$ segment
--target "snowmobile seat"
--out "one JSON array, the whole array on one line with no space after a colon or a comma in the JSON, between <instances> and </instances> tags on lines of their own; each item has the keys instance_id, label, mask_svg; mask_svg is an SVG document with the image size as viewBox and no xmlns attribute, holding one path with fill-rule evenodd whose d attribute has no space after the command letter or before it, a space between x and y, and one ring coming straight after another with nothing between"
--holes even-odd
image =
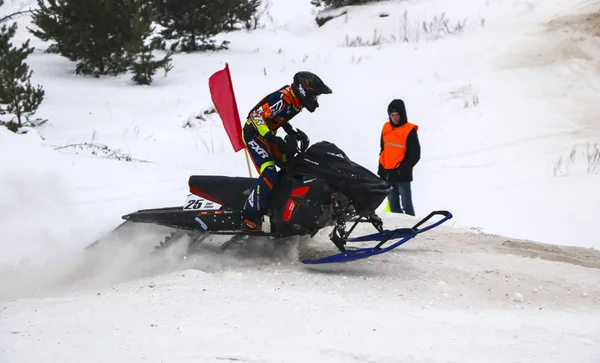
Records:
<instances>
[{"instance_id":1,"label":"snowmobile seat","mask_svg":"<svg viewBox=\"0 0 600 363\"><path fill-rule=\"evenodd\" d=\"M244 177L210 176L191 176L188 183L191 193L223 205L230 208L241 210L250 192L254 187L256 183L256 179L252 178Z\"/></svg>"}]
</instances>

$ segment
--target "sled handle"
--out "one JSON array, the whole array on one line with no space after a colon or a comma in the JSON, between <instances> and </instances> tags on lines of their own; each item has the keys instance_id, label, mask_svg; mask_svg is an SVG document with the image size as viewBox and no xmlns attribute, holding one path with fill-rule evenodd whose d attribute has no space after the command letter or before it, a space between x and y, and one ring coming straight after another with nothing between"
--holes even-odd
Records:
<instances>
[{"instance_id":1,"label":"sled handle","mask_svg":"<svg viewBox=\"0 0 600 363\"><path fill-rule=\"evenodd\" d=\"M439 225L452 218L453 216L449 211L443 210L435 211L431 212L428 216L424 218L411 228L417 233L421 233L436 227ZM445 217L436 222L423 228L418 228L436 215L441 215Z\"/></svg>"}]
</instances>

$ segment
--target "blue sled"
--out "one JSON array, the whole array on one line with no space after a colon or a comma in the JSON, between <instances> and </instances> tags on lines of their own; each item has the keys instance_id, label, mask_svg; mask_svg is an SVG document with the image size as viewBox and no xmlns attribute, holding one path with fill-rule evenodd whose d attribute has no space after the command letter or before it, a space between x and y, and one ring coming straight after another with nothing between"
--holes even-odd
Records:
<instances>
[{"instance_id":1,"label":"blue sled","mask_svg":"<svg viewBox=\"0 0 600 363\"><path fill-rule=\"evenodd\" d=\"M393 230L383 230L377 233L351 238L345 238L344 242L357 242L380 241L375 247L346 250L344 246L336 244L341 251L340 253L318 259L306 260L301 261L305 264L314 264L335 263L352 261L388 252L400 246L421 233L425 232L438 226L452 218L452 214L448 211L434 211L420 221L411 228L400 228ZM435 216L442 216L443 218L431 224L421 228L421 226ZM385 248L384 244L398 240Z\"/></svg>"}]
</instances>

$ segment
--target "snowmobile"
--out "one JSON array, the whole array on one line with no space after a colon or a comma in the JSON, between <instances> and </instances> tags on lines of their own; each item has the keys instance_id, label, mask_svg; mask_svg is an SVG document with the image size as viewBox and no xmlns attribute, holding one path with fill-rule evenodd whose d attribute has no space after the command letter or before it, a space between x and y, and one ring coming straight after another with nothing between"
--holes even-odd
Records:
<instances>
[{"instance_id":1,"label":"snowmobile","mask_svg":"<svg viewBox=\"0 0 600 363\"><path fill-rule=\"evenodd\" d=\"M193 175L188 179L189 193L183 206L141 210L122 216L125 222L152 223L177 229L156 249L166 248L176 237L186 234L192 237L192 243L200 243L209 235L233 235L222 247L247 235L280 238L301 235L313 236L326 226L332 227L329 237L340 253L320 258L301 261L306 264L317 264L350 261L365 258L387 252L403 244L417 235L441 224L453 217L449 211L434 211L411 228L384 230L382 220L375 212L392 189L387 183L369 170L349 159L346 154L333 143L321 141L309 146L308 137L299 139L289 134L286 138L286 154L288 162L284 164L279 161L279 180L272 190L267 212L263 218L261 232L247 232L240 230L243 206L256 182L256 178L207 175ZM377 232L369 235L350 238L350 235L359 223L371 223ZM367 248L348 248L348 242L377 242L375 246ZM425 227L420 227L436 216L442 216L440 220Z\"/></svg>"}]
</instances>

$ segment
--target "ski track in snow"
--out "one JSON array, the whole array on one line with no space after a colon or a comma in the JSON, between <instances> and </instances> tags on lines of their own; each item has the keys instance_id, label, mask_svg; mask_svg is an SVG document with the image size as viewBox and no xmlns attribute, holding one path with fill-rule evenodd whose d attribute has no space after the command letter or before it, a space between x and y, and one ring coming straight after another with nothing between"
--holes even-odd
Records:
<instances>
[{"instance_id":1,"label":"ski track in snow","mask_svg":"<svg viewBox=\"0 0 600 363\"><path fill-rule=\"evenodd\" d=\"M10 349L3 350L8 362L34 362L53 357L65 362L87 361L106 362L130 357L136 361L219 362L225 361L280 362L330 361L335 362L471 362L473 357L490 362L518 362L555 361L597 362L600 339L600 300L600 252L593 249L547 245L443 226L420 235L393 252L345 264L303 265L298 260L337 251L324 232L312 239L296 236L276 245L268 238L254 238L231 246L224 254L219 249L223 236L203 244L195 255L185 255L187 240L182 240L157 255L148 254L170 229L146 225L134 225L104 239L97 247L78 254L58 257L40 266L22 266L0 274L0 326L4 326L4 341ZM384 216L385 224L410 225L415 221L405 216ZM367 233L372 228L361 225L356 233ZM359 338L361 345L354 348L347 345ZM35 350L24 352L35 341Z\"/></svg>"},{"instance_id":2,"label":"ski track in snow","mask_svg":"<svg viewBox=\"0 0 600 363\"><path fill-rule=\"evenodd\" d=\"M211 237L198 246L195 253L186 256L188 239L184 238L160 253L151 254L155 245L169 232L169 228L140 224L129 226L104 238L96 248L62 255L36 266L18 266L0 273L0 301L8 302L23 298L38 298L68 294L78 291L109 288L138 279L153 279L165 274L194 270L213 276L227 275L252 271L272 277L278 275L272 283L293 284L295 280L328 288L347 279L353 280L358 291L373 289L373 280L390 294L396 294L401 300L419 303L449 305L459 307L488 307L513 305L513 294L523 295L521 305L544 308L600 309L600 284L594 271L600 270L600 251L584 248L548 245L470 231L457 232L449 227L442 226L419 236L389 253L344 264L304 265L300 260L336 253L335 246L327 239L328 227L311 239L307 237L294 237L275 243L269 238L254 237L237 243L224 252L219 249L228 236ZM391 216L384 219L387 224L409 225L413 222L412 218ZM356 233L370 233L371 226L358 226Z\"/></svg>"}]
</instances>

